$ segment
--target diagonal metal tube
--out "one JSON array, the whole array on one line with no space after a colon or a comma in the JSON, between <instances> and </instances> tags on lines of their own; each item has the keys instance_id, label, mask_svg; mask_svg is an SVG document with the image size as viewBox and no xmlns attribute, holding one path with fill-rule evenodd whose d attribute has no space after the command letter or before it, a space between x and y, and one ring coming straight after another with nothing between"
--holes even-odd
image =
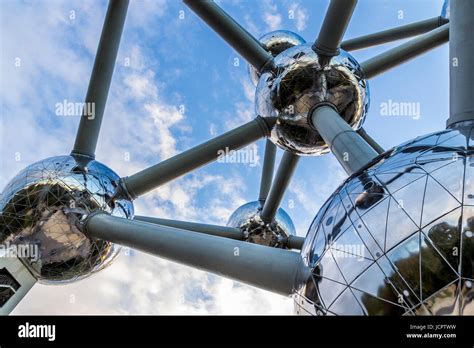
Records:
<instances>
[{"instance_id":1,"label":"diagonal metal tube","mask_svg":"<svg viewBox=\"0 0 474 348\"><path fill-rule=\"evenodd\" d=\"M129 177L122 178L116 196L124 196L133 199L155 188L181 176L212 161L216 160L231 150L236 150L249 144L263 137L268 136L271 129L276 122L276 118L265 118L258 116L256 119L235 129L188 150L155 165L134 174Z\"/></svg>"},{"instance_id":2,"label":"diagonal metal tube","mask_svg":"<svg viewBox=\"0 0 474 348\"><path fill-rule=\"evenodd\" d=\"M394 41L419 35L428 32L441 26L449 22L450 21L440 16L421 21L382 31L347 40L342 42L341 48L347 51L357 50Z\"/></svg>"},{"instance_id":3,"label":"diagonal metal tube","mask_svg":"<svg viewBox=\"0 0 474 348\"><path fill-rule=\"evenodd\" d=\"M448 41L449 37L449 22L436 29L422 35L372 58L362 63L361 66L365 78L372 78L390 69L408 61Z\"/></svg>"},{"instance_id":4,"label":"diagonal metal tube","mask_svg":"<svg viewBox=\"0 0 474 348\"><path fill-rule=\"evenodd\" d=\"M245 238L244 234L241 229L232 227L214 225L199 223L166 219L143 216L135 216L133 221L139 221L186 230L192 232L202 233L236 240L244 240ZM290 249L296 249L301 250L303 244L306 238L300 236L290 235L285 242L286 246Z\"/></svg>"},{"instance_id":5,"label":"diagonal metal tube","mask_svg":"<svg viewBox=\"0 0 474 348\"><path fill-rule=\"evenodd\" d=\"M274 166L276 154L276 146L271 140L267 139L265 149L264 160L263 164L261 180L260 185L259 200L263 205L269 193L273 178Z\"/></svg>"},{"instance_id":6,"label":"diagonal metal tube","mask_svg":"<svg viewBox=\"0 0 474 348\"><path fill-rule=\"evenodd\" d=\"M221 8L213 1L209 0L183 0L185 4L205 22L217 33L234 49L256 69L261 72L273 68L273 56L262 46L260 42L241 26Z\"/></svg>"},{"instance_id":7,"label":"diagonal metal tube","mask_svg":"<svg viewBox=\"0 0 474 348\"><path fill-rule=\"evenodd\" d=\"M318 107L312 112L311 119L312 126L317 130L326 143L330 148L333 154L340 163L348 175L354 174L376 157L379 155L357 132L353 130L341 116L337 112L332 106L323 105Z\"/></svg>"},{"instance_id":8,"label":"diagonal metal tube","mask_svg":"<svg viewBox=\"0 0 474 348\"><path fill-rule=\"evenodd\" d=\"M385 152L385 150L366 132L364 128L360 128L357 132L378 154L381 154Z\"/></svg>"},{"instance_id":9,"label":"diagonal metal tube","mask_svg":"<svg viewBox=\"0 0 474 348\"><path fill-rule=\"evenodd\" d=\"M107 99L123 28L129 2L128 0L110 0L99 43L89 84L85 101L85 107L80 122L72 152L73 155L82 156L93 159L95 156L95 152ZM84 112L88 109L89 113Z\"/></svg>"},{"instance_id":10,"label":"diagonal metal tube","mask_svg":"<svg viewBox=\"0 0 474 348\"><path fill-rule=\"evenodd\" d=\"M286 245L289 249L294 249L301 250L303 246L305 239L304 237L303 237L291 235L287 238Z\"/></svg>"},{"instance_id":11,"label":"diagonal metal tube","mask_svg":"<svg viewBox=\"0 0 474 348\"><path fill-rule=\"evenodd\" d=\"M299 253L282 249L267 247L250 243L193 232L180 229L121 218L111 216L105 213L97 213L89 216L85 223L85 233L90 237L102 239L133 248L180 263L227 277L267 290L276 292L283 295L289 295L293 293L296 287L308 277L308 272Z\"/></svg>"},{"instance_id":12,"label":"diagonal metal tube","mask_svg":"<svg viewBox=\"0 0 474 348\"><path fill-rule=\"evenodd\" d=\"M285 151L282 158L277 172L269 193L261 212L261 218L266 223L271 223L274 219L277 211L280 205L287 187L296 168L299 158L300 157L287 151Z\"/></svg>"},{"instance_id":13,"label":"diagonal metal tube","mask_svg":"<svg viewBox=\"0 0 474 348\"><path fill-rule=\"evenodd\" d=\"M357 0L331 0L317 39L312 48L318 53L327 56L334 56L339 54L339 47L348 25L357 2Z\"/></svg>"},{"instance_id":14,"label":"diagonal metal tube","mask_svg":"<svg viewBox=\"0 0 474 348\"><path fill-rule=\"evenodd\" d=\"M235 228L226 226L221 226L199 223L183 221L166 219L152 217L142 216L135 216L133 220L156 224L165 226L187 230L194 232L202 233L211 235L233 239L238 240L243 240L244 236L243 232L239 228Z\"/></svg>"}]
</instances>

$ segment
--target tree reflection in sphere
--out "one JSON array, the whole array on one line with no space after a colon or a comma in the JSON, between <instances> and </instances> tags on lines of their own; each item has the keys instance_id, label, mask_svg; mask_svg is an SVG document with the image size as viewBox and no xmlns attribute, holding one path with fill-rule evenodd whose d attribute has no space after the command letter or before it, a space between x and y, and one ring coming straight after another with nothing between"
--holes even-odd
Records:
<instances>
[{"instance_id":1,"label":"tree reflection in sphere","mask_svg":"<svg viewBox=\"0 0 474 348\"><path fill-rule=\"evenodd\" d=\"M296 235L295 227L290 217L282 208L278 208L274 221L269 224L265 224L260 217L260 212L262 207L259 201L254 201L245 204L236 209L232 214L227 222L227 226L232 227L240 228L245 236L245 240L252 243L268 246L282 248L286 247L284 241L291 235Z\"/></svg>"},{"instance_id":2,"label":"tree reflection in sphere","mask_svg":"<svg viewBox=\"0 0 474 348\"><path fill-rule=\"evenodd\" d=\"M122 199L116 200L112 197L120 177L106 166L96 161L90 161L85 169L71 156L59 156L36 162L23 170L9 182L0 196L0 244L4 246L28 246L37 248L39 255L31 254L21 260L41 283L61 283L79 280L108 266L117 254L118 248L111 242L88 238L83 232L82 220L92 212L103 211L115 216L133 219L133 206L131 201Z\"/></svg>"},{"instance_id":3,"label":"tree reflection in sphere","mask_svg":"<svg viewBox=\"0 0 474 348\"><path fill-rule=\"evenodd\" d=\"M274 58L276 69L262 74L258 83L255 97L256 113L261 116L278 118L276 125L272 130L270 139L281 148L290 152L300 155L321 155L329 152L328 147L317 131L311 125L309 119L315 107L322 104L331 104L350 126L357 130L362 126L369 107L369 95L368 82L364 79L359 63L348 53L342 50L338 56L328 57L318 55L309 44L290 47Z\"/></svg>"},{"instance_id":4,"label":"tree reflection in sphere","mask_svg":"<svg viewBox=\"0 0 474 348\"><path fill-rule=\"evenodd\" d=\"M298 291L295 301L296 312L302 314L333 315L407 315L474 314L474 151L474 133L471 125L466 124L416 139L391 150L380 156L364 170L346 180L326 202L311 225L302 252L305 264L312 270L312 276Z\"/></svg>"},{"instance_id":5,"label":"tree reflection in sphere","mask_svg":"<svg viewBox=\"0 0 474 348\"><path fill-rule=\"evenodd\" d=\"M259 38L259 42L264 46L266 50L270 52L273 57L277 56L279 54L289 48L295 46L303 44L307 42L299 35L293 32L286 30L277 30L268 33ZM249 76L253 84L254 84L256 87L261 74L251 65L249 63Z\"/></svg>"}]
</instances>

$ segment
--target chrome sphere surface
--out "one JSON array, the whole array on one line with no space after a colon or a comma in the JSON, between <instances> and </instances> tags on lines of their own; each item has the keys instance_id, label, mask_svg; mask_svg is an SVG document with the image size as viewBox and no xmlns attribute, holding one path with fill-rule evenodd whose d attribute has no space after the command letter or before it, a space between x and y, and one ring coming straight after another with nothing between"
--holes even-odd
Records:
<instances>
[{"instance_id":1,"label":"chrome sphere surface","mask_svg":"<svg viewBox=\"0 0 474 348\"><path fill-rule=\"evenodd\" d=\"M260 43L275 57L282 52L291 47L304 44L306 42L302 37L295 33L290 31L284 30L277 30L268 33L259 38ZM251 80L256 87L261 74L254 68L249 64L249 75Z\"/></svg>"},{"instance_id":2,"label":"chrome sphere surface","mask_svg":"<svg viewBox=\"0 0 474 348\"><path fill-rule=\"evenodd\" d=\"M308 119L312 110L318 105L325 103L332 104L343 118L355 129L361 128L369 107L369 93L367 81L362 78L362 72L359 64L350 54L342 50L340 54L329 59L318 55L310 45L300 45L288 49L275 57L276 70L267 72L262 75L257 86L256 95L256 114L266 117L278 117L278 121L271 134L271 140L280 147L298 155L321 155L329 151L327 146L316 130L311 127Z\"/></svg>"},{"instance_id":3,"label":"chrome sphere surface","mask_svg":"<svg viewBox=\"0 0 474 348\"><path fill-rule=\"evenodd\" d=\"M227 226L239 228L243 231L246 237L246 241L258 244L275 247L284 247L284 239L291 235L296 235L294 224L288 214L281 208L278 209L274 222L270 224L265 224L260 218L259 213L261 209L261 205L258 201L254 201L245 204L238 208L230 217L228 221Z\"/></svg>"},{"instance_id":4,"label":"chrome sphere surface","mask_svg":"<svg viewBox=\"0 0 474 348\"><path fill-rule=\"evenodd\" d=\"M120 176L98 161L90 161L85 170L81 170L74 158L70 156L59 156L37 162L24 169L9 182L0 196L0 243L8 247L21 245L35 248L38 252L21 259L39 281L45 283L60 283L78 280L102 269L109 264L117 254L119 248L107 241L91 239L83 234L81 220L92 212L100 210L116 216L133 219L133 205L131 201L123 200L111 200Z\"/></svg>"},{"instance_id":5,"label":"chrome sphere surface","mask_svg":"<svg viewBox=\"0 0 474 348\"><path fill-rule=\"evenodd\" d=\"M418 138L393 149L378 157L366 169L351 177L339 187L324 205L310 227L301 255L313 275L298 290L295 299L295 311L300 314L335 315L438 315L445 314L474 315L474 132L472 126L462 126Z\"/></svg>"}]
</instances>

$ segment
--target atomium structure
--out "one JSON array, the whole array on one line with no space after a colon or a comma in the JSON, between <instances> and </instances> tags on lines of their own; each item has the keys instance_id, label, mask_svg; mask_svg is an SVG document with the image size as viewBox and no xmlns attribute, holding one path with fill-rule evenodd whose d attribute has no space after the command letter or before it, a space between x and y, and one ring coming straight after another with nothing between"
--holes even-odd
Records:
<instances>
[{"instance_id":1,"label":"atomium structure","mask_svg":"<svg viewBox=\"0 0 474 348\"><path fill-rule=\"evenodd\" d=\"M127 0L110 0L86 98L86 103L96 103L95 118L82 117L71 154L42 160L26 168L8 183L0 197L0 242L2 246L35 247L40 251L38 257L0 257L0 313L8 314L38 280L49 285L77 281L108 266L117 254L117 245L127 246L287 296L295 296L295 313L319 315L385 315L474 314L474 82L474 20L474 2L459 0L445 1L441 16L345 41L342 40L357 0L331 0L318 37L312 44L296 34L282 30L271 32L257 40L211 0L184 0L185 4L249 62L249 75L256 87L255 100L256 117L253 121L128 177L121 177L95 159L94 155L128 4ZM450 114L445 130L419 137L388 150L382 149L363 129L370 102L369 79L448 41L451 59L458 63L450 65ZM230 217L226 227L134 215L133 199L218 158L221 149L238 149L262 138L267 138L258 200L239 207ZM332 152L349 176L319 210L305 238L297 237L290 216L279 206L300 158L304 156L320 156ZM349 52L388 42L412 37L409 41L359 64ZM274 176L274 164L277 147L285 152ZM233 253L238 248L239 258Z\"/></svg>"}]
</instances>

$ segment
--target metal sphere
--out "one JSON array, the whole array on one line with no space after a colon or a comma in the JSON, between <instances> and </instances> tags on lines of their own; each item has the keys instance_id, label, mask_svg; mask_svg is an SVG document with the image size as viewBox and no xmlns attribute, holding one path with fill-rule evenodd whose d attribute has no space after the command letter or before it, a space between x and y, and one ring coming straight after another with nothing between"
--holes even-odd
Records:
<instances>
[{"instance_id":1,"label":"metal sphere","mask_svg":"<svg viewBox=\"0 0 474 348\"><path fill-rule=\"evenodd\" d=\"M445 0L443 4L441 13L441 17L445 19L449 19L450 17L450 0Z\"/></svg>"},{"instance_id":2,"label":"metal sphere","mask_svg":"<svg viewBox=\"0 0 474 348\"><path fill-rule=\"evenodd\" d=\"M260 43L271 53L273 57L277 56L279 54L289 48L295 46L305 44L306 42L302 37L295 33L290 31L284 30L277 30L268 33L259 38ZM253 67L254 66L249 65L249 75L251 80L256 87L257 85L261 74Z\"/></svg>"},{"instance_id":3,"label":"metal sphere","mask_svg":"<svg viewBox=\"0 0 474 348\"><path fill-rule=\"evenodd\" d=\"M296 235L296 231L293 222L287 213L281 208L278 209L274 222L270 224L265 224L261 219L259 215L261 209L261 205L258 201L254 201L245 204L238 208L230 217L226 226L239 228L243 231L246 237L246 241L258 244L275 247L284 247L284 240L291 235Z\"/></svg>"},{"instance_id":4,"label":"metal sphere","mask_svg":"<svg viewBox=\"0 0 474 348\"><path fill-rule=\"evenodd\" d=\"M118 247L107 241L92 239L83 234L81 220L90 213L100 210L115 216L133 219L133 203L127 200L111 200L120 176L98 161L90 161L84 172L72 156L60 156L50 158L34 163L20 172L8 184L0 196L0 244L8 247L21 245L36 248L38 255L21 259L39 281L45 283L60 283L78 280L102 269L110 263L118 253Z\"/></svg>"},{"instance_id":5,"label":"metal sphere","mask_svg":"<svg viewBox=\"0 0 474 348\"><path fill-rule=\"evenodd\" d=\"M361 128L368 110L369 102L368 82L362 78L362 73L359 63L349 54L341 49L340 55L330 58L320 56L308 45L301 45L287 49L275 58L276 70L263 73L257 86L256 97L256 114L267 117L272 116L278 117L278 121L271 134L271 140L277 145L283 149L299 155L319 155L329 152L328 147L318 133L310 126L308 118L312 110L318 105L324 103L329 103L333 105L344 119L355 129Z\"/></svg>"},{"instance_id":6,"label":"metal sphere","mask_svg":"<svg viewBox=\"0 0 474 348\"><path fill-rule=\"evenodd\" d=\"M301 314L338 315L437 315L445 314L474 315L474 126L466 125L421 137L397 147L379 157L366 169L351 177L341 185L323 206L310 227L301 255L313 275L298 289L295 304L296 312Z\"/></svg>"}]
</instances>

